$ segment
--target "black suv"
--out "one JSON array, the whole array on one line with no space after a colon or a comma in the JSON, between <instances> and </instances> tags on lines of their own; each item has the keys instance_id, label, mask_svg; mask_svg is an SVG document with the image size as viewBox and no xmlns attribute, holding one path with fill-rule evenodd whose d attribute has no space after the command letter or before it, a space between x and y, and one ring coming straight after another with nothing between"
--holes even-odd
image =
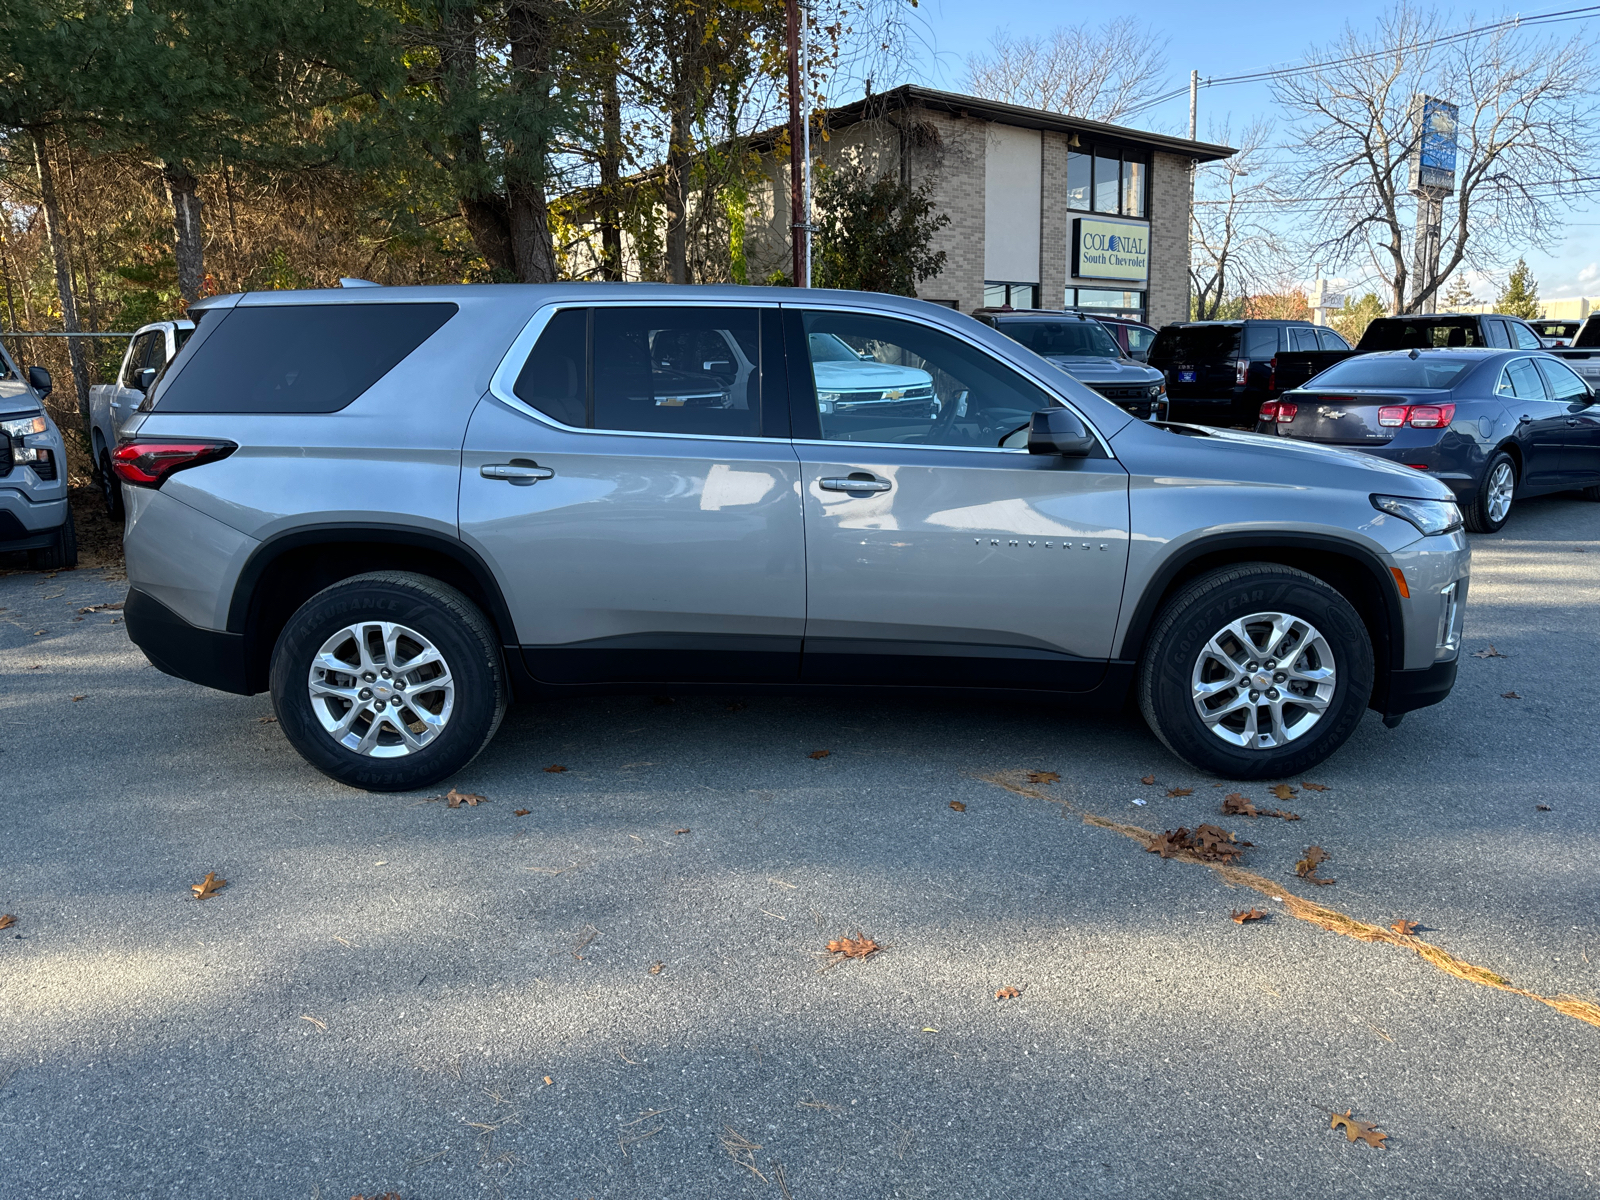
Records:
<instances>
[{"instance_id":1,"label":"black suv","mask_svg":"<svg viewBox=\"0 0 1600 1200\"><path fill-rule=\"evenodd\" d=\"M1261 403L1277 397L1281 390L1275 381L1273 358L1282 351L1350 350L1348 343L1332 330L1299 320L1241 319L1243 320L1174 323L1161 329L1151 347L1147 362L1165 373L1174 420L1196 419L1209 423L1253 426Z\"/></svg>"}]
</instances>

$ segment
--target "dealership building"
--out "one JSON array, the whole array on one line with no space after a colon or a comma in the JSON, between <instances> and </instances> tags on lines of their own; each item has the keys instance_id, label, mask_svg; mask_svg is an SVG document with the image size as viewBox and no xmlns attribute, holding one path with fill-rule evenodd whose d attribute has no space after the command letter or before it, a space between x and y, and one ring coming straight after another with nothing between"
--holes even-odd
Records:
<instances>
[{"instance_id":1,"label":"dealership building","mask_svg":"<svg viewBox=\"0 0 1600 1200\"><path fill-rule=\"evenodd\" d=\"M983 306L1077 307L1133 317L1157 325L1188 318L1192 165L1229 157L1233 149L910 85L826 111L812 145L814 159L826 164L858 160L916 186L929 183L935 210L951 218L932 244L947 255L942 271L919 287L919 296L968 312ZM753 269L787 263L790 179L783 129L777 129L755 140L763 155L764 183L752 194L744 244Z\"/></svg>"}]
</instances>

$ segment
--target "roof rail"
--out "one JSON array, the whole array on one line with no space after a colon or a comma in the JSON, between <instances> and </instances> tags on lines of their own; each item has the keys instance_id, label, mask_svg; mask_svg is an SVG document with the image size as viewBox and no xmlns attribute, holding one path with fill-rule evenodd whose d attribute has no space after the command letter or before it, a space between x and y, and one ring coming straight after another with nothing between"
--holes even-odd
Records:
<instances>
[{"instance_id":1,"label":"roof rail","mask_svg":"<svg viewBox=\"0 0 1600 1200\"><path fill-rule=\"evenodd\" d=\"M383 285L368 280L350 277L341 277L339 280L339 287L344 288L378 287Z\"/></svg>"}]
</instances>

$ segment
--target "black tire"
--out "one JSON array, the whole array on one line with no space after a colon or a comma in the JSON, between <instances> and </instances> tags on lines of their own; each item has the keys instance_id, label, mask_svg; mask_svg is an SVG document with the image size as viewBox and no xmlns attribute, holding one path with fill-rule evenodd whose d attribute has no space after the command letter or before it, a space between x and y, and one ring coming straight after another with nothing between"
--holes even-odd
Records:
<instances>
[{"instance_id":1,"label":"black tire","mask_svg":"<svg viewBox=\"0 0 1600 1200\"><path fill-rule=\"evenodd\" d=\"M309 763L335 780L369 791L390 792L426 787L450 776L472 761L491 740L507 709L508 691L499 646L491 625L480 610L458 590L429 577L404 572L376 572L348 578L314 595L293 614L279 635L271 660L270 685L275 714L286 737ZM423 744L396 757L377 757L345 746L323 725L323 716L355 707L354 701L313 700L310 693L313 661L331 638L361 622L392 622L406 627L439 651L454 686L453 700L441 727ZM375 717L373 688L366 688L365 712L347 736L358 736L379 726L391 749L402 744L392 714L403 711L415 717L414 707L395 704L387 717ZM410 696L425 696L417 703L443 706L443 692L426 694L426 684L412 680ZM425 733L423 720L405 722L416 735Z\"/></svg>"},{"instance_id":2,"label":"black tire","mask_svg":"<svg viewBox=\"0 0 1600 1200\"><path fill-rule=\"evenodd\" d=\"M1497 533L1507 521L1514 503L1516 485L1520 480L1515 460L1508 452L1501 450L1492 455L1470 501L1464 506L1463 517L1466 530L1476 533ZM1505 509L1496 521L1491 512L1491 505L1496 476L1502 465L1510 470L1513 494Z\"/></svg>"},{"instance_id":3,"label":"black tire","mask_svg":"<svg viewBox=\"0 0 1600 1200\"><path fill-rule=\"evenodd\" d=\"M124 518L124 505L120 482L112 467L109 451L102 449L100 457L98 480L107 515L114 520L121 522Z\"/></svg>"},{"instance_id":4,"label":"black tire","mask_svg":"<svg viewBox=\"0 0 1600 1200\"><path fill-rule=\"evenodd\" d=\"M71 570L77 567L78 555L74 520L69 504L66 521L59 529L51 546L29 552L29 561L32 568L42 570Z\"/></svg>"},{"instance_id":5,"label":"black tire","mask_svg":"<svg viewBox=\"0 0 1600 1200\"><path fill-rule=\"evenodd\" d=\"M1184 586L1159 612L1143 655L1138 690L1140 709L1153 732L1173 754L1198 769L1235 780L1281 778L1298 774L1325 760L1349 738L1365 710L1373 686L1374 660L1369 634L1352 604L1325 582L1297 569L1273 563L1245 563L1213 571ZM1312 663L1325 646L1333 661L1334 679L1324 710L1304 730L1269 748L1251 748L1230 744L1202 719L1192 690L1203 652L1214 637L1221 639L1231 622L1260 613L1280 613L1305 621L1323 637L1319 644L1305 634L1292 663ZM1311 709L1283 701L1285 729L1308 718ZM1245 700L1244 708L1254 708L1257 720L1270 707L1263 694L1240 689L1248 698L1263 695L1259 709ZM1246 737L1246 730L1232 731L1228 725L1249 719L1237 712L1219 723L1233 736ZM1217 700L1237 696L1218 690Z\"/></svg>"},{"instance_id":6,"label":"black tire","mask_svg":"<svg viewBox=\"0 0 1600 1200\"><path fill-rule=\"evenodd\" d=\"M1581 488L1581 493L1584 499L1589 501L1600 502L1600 485L1592 485Z\"/></svg>"}]
</instances>

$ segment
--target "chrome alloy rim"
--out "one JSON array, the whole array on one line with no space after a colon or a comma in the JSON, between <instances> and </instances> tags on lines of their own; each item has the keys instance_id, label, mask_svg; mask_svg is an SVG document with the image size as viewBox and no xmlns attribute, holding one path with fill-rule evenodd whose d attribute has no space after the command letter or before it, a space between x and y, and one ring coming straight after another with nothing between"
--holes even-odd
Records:
<instances>
[{"instance_id":1,"label":"chrome alloy rim","mask_svg":"<svg viewBox=\"0 0 1600 1200\"><path fill-rule=\"evenodd\" d=\"M1515 485L1515 472L1510 462L1501 462L1495 468L1490 477L1487 498L1487 509L1490 520L1497 524L1506 518L1513 500Z\"/></svg>"},{"instance_id":2,"label":"chrome alloy rim","mask_svg":"<svg viewBox=\"0 0 1600 1200\"><path fill-rule=\"evenodd\" d=\"M453 713L454 680L442 653L417 631L392 622L370 621L346 626L327 639L314 658L307 683L313 710L326 732L341 745L358 754L379 758L398 758L422 750L441 734Z\"/></svg>"},{"instance_id":3,"label":"chrome alloy rim","mask_svg":"<svg viewBox=\"0 0 1600 1200\"><path fill-rule=\"evenodd\" d=\"M1263 750L1278 748L1307 734L1325 714L1335 691L1336 671L1330 646L1321 633L1306 620L1286 613L1264 612L1235 619L1209 639L1195 661L1192 676L1192 700L1203 723L1220 739L1240 748Z\"/></svg>"}]
</instances>

